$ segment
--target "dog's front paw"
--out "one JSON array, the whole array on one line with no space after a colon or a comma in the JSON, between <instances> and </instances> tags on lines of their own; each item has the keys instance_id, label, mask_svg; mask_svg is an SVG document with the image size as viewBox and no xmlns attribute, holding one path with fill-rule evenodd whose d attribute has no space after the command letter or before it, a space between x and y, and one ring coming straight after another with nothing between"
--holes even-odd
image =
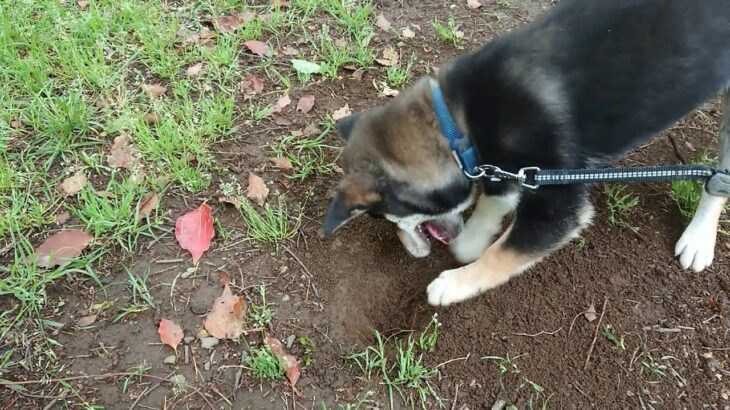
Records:
<instances>
[{"instance_id":1,"label":"dog's front paw","mask_svg":"<svg viewBox=\"0 0 730 410\"><path fill-rule=\"evenodd\" d=\"M680 264L685 269L692 268L695 272L699 272L710 266L714 258L714 254L716 238L716 226L709 224L706 226L702 224L691 224L686 229L677 243L675 247L675 255L679 257Z\"/></svg>"},{"instance_id":2,"label":"dog's front paw","mask_svg":"<svg viewBox=\"0 0 730 410\"><path fill-rule=\"evenodd\" d=\"M473 235L468 230L464 230L461 235L456 237L449 246L450 251L456 260L461 263L470 263L476 260L481 256L492 241L490 236L478 235Z\"/></svg>"},{"instance_id":3,"label":"dog's front paw","mask_svg":"<svg viewBox=\"0 0 730 410\"><path fill-rule=\"evenodd\" d=\"M433 281L429 285L427 289L428 303L434 306L444 306L463 301L472 297L479 293L479 288L475 286L464 278L465 274L465 267L452 270L444 271Z\"/></svg>"}]
</instances>

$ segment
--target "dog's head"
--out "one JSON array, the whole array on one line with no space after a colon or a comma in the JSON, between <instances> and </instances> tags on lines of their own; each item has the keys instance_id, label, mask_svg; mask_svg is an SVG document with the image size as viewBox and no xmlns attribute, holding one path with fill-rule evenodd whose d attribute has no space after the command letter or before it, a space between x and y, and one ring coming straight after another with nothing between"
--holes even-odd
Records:
<instances>
[{"instance_id":1,"label":"dog's head","mask_svg":"<svg viewBox=\"0 0 730 410\"><path fill-rule=\"evenodd\" d=\"M430 88L432 79L424 78L384 106L343 118L337 124L338 131L347 141L342 157L344 174L325 220L323 233L330 234L354 217L366 213L375 217L384 217L398 226L398 236L408 252L417 257L427 256L430 252L430 243L427 234L442 242L447 242L459 233L463 225L461 214L472 202L472 185L464 176L452 156L447 143L441 134L431 103Z\"/></svg>"}]
</instances>

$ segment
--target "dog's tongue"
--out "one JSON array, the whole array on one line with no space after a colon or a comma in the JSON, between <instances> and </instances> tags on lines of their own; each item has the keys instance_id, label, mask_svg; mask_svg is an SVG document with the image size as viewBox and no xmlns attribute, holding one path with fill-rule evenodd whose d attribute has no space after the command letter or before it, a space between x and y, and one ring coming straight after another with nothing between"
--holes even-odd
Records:
<instances>
[{"instance_id":1,"label":"dog's tongue","mask_svg":"<svg viewBox=\"0 0 730 410\"><path fill-rule=\"evenodd\" d=\"M448 245L452 238L450 236L446 229L443 227L431 222L425 222L424 227L430 236L431 236L438 241L446 245Z\"/></svg>"}]
</instances>

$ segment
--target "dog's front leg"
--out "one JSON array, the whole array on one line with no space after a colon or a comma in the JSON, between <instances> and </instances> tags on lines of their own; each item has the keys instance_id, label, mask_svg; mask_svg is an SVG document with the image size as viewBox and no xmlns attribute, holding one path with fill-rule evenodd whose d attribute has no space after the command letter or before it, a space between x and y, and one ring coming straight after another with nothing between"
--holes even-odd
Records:
<instances>
[{"instance_id":1,"label":"dog's front leg","mask_svg":"<svg viewBox=\"0 0 730 410\"><path fill-rule=\"evenodd\" d=\"M592 214L592 208L586 198L585 188L577 186L541 188L535 192L525 192L518 206L515 220L508 230L473 263L456 269L445 271L427 287L428 300L431 305L447 305L463 301L505 283L512 277L527 269L554 250L559 248L576 236L590 221Z\"/></svg>"}]
</instances>

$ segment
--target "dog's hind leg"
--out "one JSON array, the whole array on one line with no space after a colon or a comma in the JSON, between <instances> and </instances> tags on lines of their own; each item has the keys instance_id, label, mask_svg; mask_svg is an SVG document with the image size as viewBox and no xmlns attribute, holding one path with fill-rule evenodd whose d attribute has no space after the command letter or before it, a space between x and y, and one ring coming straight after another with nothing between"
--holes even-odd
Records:
<instances>
[{"instance_id":1,"label":"dog's hind leg","mask_svg":"<svg viewBox=\"0 0 730 410\"><path fill-rule=\"evenodd\" d=\"M692 220L680 238L675 247L675 253L679 258L680 264L684 269L691 268L696 272L700 272L710 265L713 261L719 219L728 198L713 196L703 191L699 204ZM719 140L719 169L730 170L730 88L727 88L722 97L723 120L720 127Z\"/></svg>"},{"instance_id":2,"label":"dog's hind leg","mask_svg":"<svg viewBox=\"0 0 730 410\"><path fill-rule=\"evenodd\" d=\"M513 212L517 205L519 196L517 190L498 195L482 194L479 198L476 207L459 236L450 244L450 250L456 260L462 263L469 263L478 259L493 241L496 234L501 230L502 222L506 214Z\"/></svg>"}]
</instances>

